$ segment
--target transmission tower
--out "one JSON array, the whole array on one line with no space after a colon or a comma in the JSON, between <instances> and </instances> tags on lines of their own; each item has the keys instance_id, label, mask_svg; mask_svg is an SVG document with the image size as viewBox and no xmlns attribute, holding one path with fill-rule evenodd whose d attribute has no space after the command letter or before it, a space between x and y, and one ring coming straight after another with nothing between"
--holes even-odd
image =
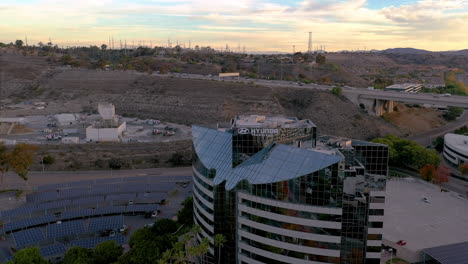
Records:
<instances>
[{"instance_id":1,"label":"transmission tower","mask_svg":"<svg viewBox=\"0 0 468 264\"><path fill-rule=\"evenodd\" d=\"M309 32L308 48L308 53L311 53L312 51L312 32Z\"/></svg>"}]
</instances>

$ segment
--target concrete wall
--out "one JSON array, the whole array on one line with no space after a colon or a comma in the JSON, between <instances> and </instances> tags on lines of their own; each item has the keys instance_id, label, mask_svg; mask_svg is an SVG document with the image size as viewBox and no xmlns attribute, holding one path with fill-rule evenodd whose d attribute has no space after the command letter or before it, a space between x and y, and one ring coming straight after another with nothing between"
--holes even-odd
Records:
<instances>
[{"instance_id":1,"label":"concrete wall","mask_svg":"<svg viewBox=\"0 0 468 264\"><path fill-rule=\"evenodd\" d=\"M357 106L360 107L361 104L363 104L368 113L372 115L381 116L386 113L390 113L393 112L394 107L396 104L396 102L391 100L385 100L373 99L363 98L359 95L353 94L344 93L348 100Z\"/></svg>"},{"instance_id":2,"label":"concrete wall","mask_svg":"<svg viewBox=\"0 0 468 264\"><path fill-rule=\"evenodd\" d=\"M86 132L86 139L87 141L98 142L116 142L120 141L120 137L122 134L126 129L126 124L124 121L119 127L115 128L95 128L92 126L87 127Z\"/></svg>"}]
</instances>

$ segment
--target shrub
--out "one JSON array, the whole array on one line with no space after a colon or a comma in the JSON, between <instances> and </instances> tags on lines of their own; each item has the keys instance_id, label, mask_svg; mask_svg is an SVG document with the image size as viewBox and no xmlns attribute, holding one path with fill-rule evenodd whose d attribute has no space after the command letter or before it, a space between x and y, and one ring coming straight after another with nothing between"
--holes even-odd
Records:
<instances>
[{"instance_id":1,"label":"shrub","mask_svg":"<svg viewBox=\"0 0 468 264\"><path fill-rule=\"evenodd\" d=\"M337 87L332 88L332 94L337 95L335 96L339 96L342 95L343 91L342 87L337 86Z\"/></svg>"},{"instance_id":2,"label":"shrub","mask_svg":"<svg viewBox=\"0 0 468 264\"><path fill-rule=\"evenodd\" d=\"M114 159L110 159L108 163L109 167L109 168L118 170L119 169L123 166L121 165L123 165L121 160L116 158L112 158Z\"/></svg>"},{"instance_id":3,"label":"shrub","mask_svg":"<svg viewBox=\"0 0 468 264\"><path fill-rule=\"evenodd\" d=\"M49 165L53 164L55 162L55 158L49 154L48 154L42 158L42 164Z\"/></svg>"}]
</instances>

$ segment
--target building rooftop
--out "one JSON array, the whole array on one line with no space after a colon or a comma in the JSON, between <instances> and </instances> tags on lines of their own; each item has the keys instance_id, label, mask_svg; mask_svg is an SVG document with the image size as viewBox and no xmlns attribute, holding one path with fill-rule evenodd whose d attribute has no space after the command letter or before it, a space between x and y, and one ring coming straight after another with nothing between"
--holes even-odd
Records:
<instances>
[{"instance_id":1,"label":"building rooftop","mask_svg":"<svg viewBox=\"0 0 468 264\"><path fill-rule=\"evenodd\" d=\"M445 143L449 145L450 146L454 147L458 150L460 150L466 153L468 153L468 136L461 135L449 133L445 135L444 138Z\"/></svg>"},{"instance_id":2,"label":"building rooftop","mask_svg":"<svg viewBox=\"0 0 468 264\"><path fill-rule=\"evenodd\" d=\"M468 199L463 197L456 193L452 192L441 192L439 187L413 178L408 178L404 179L398 179L388 180L386 184L386 194L383 239L388 240L395 243L400 240L404 240L408 242L404 247L414 251L456 243L468 241ZM427 198L429 203L424 202L422 198Z\"/></svg>"},{"instance_id":3,"label":"building rooftop","mask_svg":"<svg viewBox=\"0 0 468 264\"><path fill-rule=\"evenodd\" d=\"M317 127L311 121L307 119L303 120L300 120L295 117L276 116L254 115L241 115L236 117L231 121L232 125L232 128L244 128L242 127L251 128L306 128Z\"/></svg>"}]
</instances>

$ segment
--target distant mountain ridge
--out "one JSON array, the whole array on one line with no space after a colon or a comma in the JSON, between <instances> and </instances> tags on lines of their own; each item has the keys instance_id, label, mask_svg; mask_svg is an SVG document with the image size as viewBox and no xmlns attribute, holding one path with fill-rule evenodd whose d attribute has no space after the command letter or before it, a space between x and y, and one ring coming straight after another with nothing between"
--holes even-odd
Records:
<instances>
[{"instance_id":1,"label":"distant mountain ridge","mask_svg":"<svg viewBox=\"0 0 468 264\"><path fill-rule=\"evenodd\" d=\"M409 48L392 48L390 49L383 50L378 52L382 53L386 53L403 54L423 54L438 53L442 54L459 55L468 55L468 49L466 49L455 51L430 51L421 49Z\"/></svg>"}]
</instances>

